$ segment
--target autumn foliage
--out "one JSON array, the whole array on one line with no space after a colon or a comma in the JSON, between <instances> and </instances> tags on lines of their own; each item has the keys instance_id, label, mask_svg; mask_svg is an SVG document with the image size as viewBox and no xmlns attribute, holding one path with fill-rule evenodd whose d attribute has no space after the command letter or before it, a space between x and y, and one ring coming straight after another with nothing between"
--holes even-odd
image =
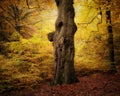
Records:
<instances>
[{"instance_id":1,"label":"autumn foliage","mask_svg":"<svg viewBox=\"0 0 120 96\"><path fill-rule=\"evenodd\" d=\"M21 88L19 89L26 88L33 88L37 85L41 84L45 81L49 81L52 80L54 73L54 69L53 44L48 41L47 36L48 33L55 31L55 21L58 15L57 12L57 8L54 0L0 0L0 94L5 93L14 89ZM118 67L120 63L120 23L120 0L113 0L108 4L107 0L74 0L75 16L75 22L77 26L77 30L75 34L75 56L74 60L76 73L77 73L81 76L83 76L93 72L94 71L107 72L110 68L110 64L111 64L109 56L108 37L108 33L107 26L110 25L106 23L106 15L107 7L111 12L111 25L113 29L114 53L115 63ZM48 89L48 91L52 90L57 92L60 94L56 89L61 90L59 86L52 89ZM109 77L116 81L119 75L117 74L115 78ZM86 77L88 81L82 81L91 83L90 78ZM68 91L69 89L68 85L63 85ZM78 88L72 86L71 84L70 90ZM79 84L74 86L85 86L81 84ZM40 90L40 92L44 92L46 90ZM83 91L83 95L87 91ZM87 87L83 87L84 90ZM36 95L39 96L39 93ZM105 81L107 82L107 78ZM42 88L44 87L44 83ZM102 79L99 80L102 81ZM82 80L85 78L81 79Z\"/></svg>"}]
</instances>

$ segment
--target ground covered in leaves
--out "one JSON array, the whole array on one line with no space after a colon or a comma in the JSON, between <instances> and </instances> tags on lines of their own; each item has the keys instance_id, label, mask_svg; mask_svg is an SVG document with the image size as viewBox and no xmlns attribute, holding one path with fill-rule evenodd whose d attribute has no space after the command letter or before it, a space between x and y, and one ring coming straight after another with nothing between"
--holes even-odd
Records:
<instances>
[{"instance_id":1,"label":"ground covered in leaves","mask_svg":"<svg viewBox=\"0 0 120 96\"><path fill-rule=\"evenodd\" d=\"M117 66L117 70L118 69L116 73L112 73L112 74L96 72L88 75L82 76L78 74L78 79L79 77L80 82L73 84L68 85L66 84L58 85L54 86L50 86L50 82L46 81L47 82L43 82L33 88L27 87L29 88L23 88L18 90L17 88L17 90L13 90L9 92L4 93L4 95L1 94L0 96L120 96L120 66Z\"/></svg>"}]
</instances>

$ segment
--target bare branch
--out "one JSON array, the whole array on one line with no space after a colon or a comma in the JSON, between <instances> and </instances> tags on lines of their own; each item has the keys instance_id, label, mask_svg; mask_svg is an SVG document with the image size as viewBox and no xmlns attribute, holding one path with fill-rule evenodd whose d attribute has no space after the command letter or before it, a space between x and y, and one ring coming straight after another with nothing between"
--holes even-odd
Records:
<instances>
[{"instance_id":1,"label":"bare branch","mask_svg":"<svg viewBox=\"0 0 120 96\"><path fill-rule=\"evenodd\" d=\"M28 0L26 0L26 3L29 9L30 9L30 8Z\"/></svg>"},{"instance_id":2,"label":"bare branch","mask_svg":"<svg viewBox=\"0 0 120 96\"><path fill-rule=\"evenodd\" d=\"M39 7L35 7L31 8L29 4L29 0L26 0L26 4L29 10L30 9L40 8L39 1L38 0L34 0L37 2L37 6Z\"/></svg>"},{"instance_id":3,"label":"bare branch","mask_svg":"<svg viewBox=\"0 0 120 96\"><path fill-rule=\"evenodd\" d=\"M87 22L83 23L77 23L80 24L90 24L96 19L94 18L98 18L97 17L100 13L101 11L97 13L90 21L86 23Z\"/></svg>"}]
</instances>

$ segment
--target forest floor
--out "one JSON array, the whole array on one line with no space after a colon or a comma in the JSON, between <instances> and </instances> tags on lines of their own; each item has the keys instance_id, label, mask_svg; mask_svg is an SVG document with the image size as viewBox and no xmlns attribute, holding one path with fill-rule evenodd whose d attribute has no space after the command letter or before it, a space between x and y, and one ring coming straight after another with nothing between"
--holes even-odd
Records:
<instances>
[{"instance_id":1,"label":"forest floor","mask_svg":"<svg viewBox=\"0 0 120 96\"><path fill-rule=\"evenodd\" d=\"M94 73L83 76L79 75L81 76L78 75L78 77L80 81L80 82L73 84L68 85L66 84L58 85L54 86L50 86L50 82L47 81L45 82L40 83L40 84L33 88L27 88L16 90L10 91L12 92L8 92L4 95L7 96L120 96L120 65L118 66L117 67L117 72L112 74L105 73L95 72ZM5 96L1 94L0 96Z\"/></svg>"}]
</instances>

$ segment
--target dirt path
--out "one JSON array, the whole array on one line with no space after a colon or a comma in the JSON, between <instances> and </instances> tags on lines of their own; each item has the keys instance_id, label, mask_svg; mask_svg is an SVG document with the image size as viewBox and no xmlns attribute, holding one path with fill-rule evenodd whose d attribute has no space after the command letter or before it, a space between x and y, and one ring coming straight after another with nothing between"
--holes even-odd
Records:
<instances>
[{"instance_id":1,"label":"dirt path","mask_svg":"<svg viewBox=\"0 0 120 96\"><path fill-rule=\"evenodd\" d=\"M68 84L58 85L53 87L47 82L45 82L38 86L37 88L33 89L25 89L18 91L14 91L7 94L7 96L120 96L120 69L117 73L113 74L102 74L98 73L92 74L88 76L85 76L79 77L80 82L74 84L66 85ZM4 96L2 95L0 95L0 96Z\"/></svg>"}]
</instances>

